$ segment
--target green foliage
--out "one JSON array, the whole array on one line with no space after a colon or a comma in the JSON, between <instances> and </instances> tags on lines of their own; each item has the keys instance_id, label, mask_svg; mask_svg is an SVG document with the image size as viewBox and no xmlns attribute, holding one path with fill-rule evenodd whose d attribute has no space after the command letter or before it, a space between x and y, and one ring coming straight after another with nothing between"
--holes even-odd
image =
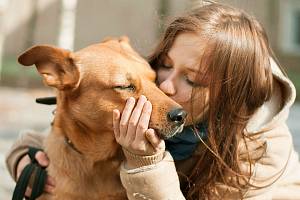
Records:
<instances>
[{"instance_id":1,"label":"green foliage","mask_svg":"<svg viewBox=\"0 0 300 200\"><path fill-rule=\"evenodd\" d=\"M37 72L35 67L26 67L19 64L16 57L5 57L3 62L1 76L1 80L0 82L1 86L22 87L28 88L29 87L34 87L34 88L43 86L41 79Z\"/></svg>"},{"instance_id":2,"label":"green foliage","mask_svg":"<svg viewBox=\"0 0 300 200\"><path fill-rule=\"evenodd\" d=\"M8 77L13 78L17 78L21 76L23 76L26 78L34 78L38 79L38 75L36 71L35 67L25 67L21 65L17 62L17 58L9 57L4 59L2 67L2 78Z\"/></svg>"}]
</instances>

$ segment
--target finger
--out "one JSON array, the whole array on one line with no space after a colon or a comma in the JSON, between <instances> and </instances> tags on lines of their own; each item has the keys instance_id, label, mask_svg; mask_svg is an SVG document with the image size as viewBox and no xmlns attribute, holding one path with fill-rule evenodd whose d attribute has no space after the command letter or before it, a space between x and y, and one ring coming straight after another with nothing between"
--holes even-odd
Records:
<instances>
[{"instance_id":1,"label":"finger","mask_svg":"<svg viewBox=\"0 0 300 200\"><path fill-rule=\"evenodd\" d=\"M45 188L44 186L44 191L48 193L53 194L54 190L55 187L52 185L50 185L46 183ZM31 195L32 190L29 186L28 188L27 186L25 194L26 197L30 197Z\"/></svg>"},{"instance_id":2,"label":"finger","mask_svg":"<svg viewBox=\"0 0 300 200\"><path fill-rule=\"evenodd\" d=\"M28 154L27 154L21 158L17 165L17 171L16 176L18 181L19 177L21 174L25 166L29 164L30 162L31 164L31 160Z\"/></svg>"},{"instance_id":3,"label":"finger","mask_svg":"<svg viewBox=\"0 0 300 200\"><path fill-rule=\"evenodd\" d=\"M46 154L47 153L45 153L42 151L38 151L35 156L36 159L41 166L46 167L49 165L49 160Z\"/></svg>"},{"instance_id":4,"label":"finger","mask_svg":"<svg viewBox=\"0 0 300 200\"><path fill-rule=\"evenodd\" d=\"M148 101L144 104L143 108L137 127L136 132L136 136L135 140L144 140L145 138L145 132L147 131L149 124L151 114L152 110L152 104Z\"/></svg>"},{"instance_id":5,"label":"finger","mask_svg":"<svg viewBox=\"0 0 300 200\"><path fill-rule=\"evenodd\" d=\"M30 197L31 195L32 190L29 186L28 188L27 186L25 194L26 197Z\"/></svg>"},{"instance_id":6,"label":"finger","mask_svg":"<svg viewBox=\"0 0 300 200\"><path fill-rule=\"evenodd\" d=\"M129 134L127 138L127 139L131 141L135 139L136 135L137 124L138 124L140 118L144 105L145 104L147 100L145 96L143 95L141 95L138 101L136 106L133 111L129 121L128 127L127 134Z\"/></svg>"},{"instance_id":7,"label":"finger","mask_svg":"<svg viewBox=\"0 0 300 200\"><path fill-rule=\"evenodd\" d=\"M50 185L46 184L44 188L44 191L48 193L53 194L54 192L54 187Z\"/></svg>"},{"instance_id":8,"label":"finger","mask_svg":"<svg viewBox=\"0 0 300 200\"><path fill-rule=\"evenodd\" d=\"M46 180L46 184L47 184L54 187L56 184L55 179L48 175Z\"/></svg>"},{"instance_id":9,"label":"finger","mask_svg":"<svg viewBox=\"0 0 300 200\"><path fill-rule=\"evenodd\" d=\"M125 137L127 132L128 124L128 122L132 113L132 111L134 107L135 103L135 99L133 97L129 97L131 98L128 98L120 120L120 137Z\"/></svg>"},{"instance_id":10,"label":"finger","mask_svg":"<svg viewBox=\"0 0 300 200\"><path fill-rule=\"evenodd\" d=\"M165 144L163 140L159 138L157 134L155 133L154 129L148 129L146 132L146 137L155 150L161 150L165 148Z\"/></svg>"},{"instance_id":11,"label":"finger","mask_svg":"<svg viewBox=\"0 0 300 200\"><path fill-rule=\"evenodd\" d=\"M117 140L120 136L120 111L116 109L114 110L113 111L113 125L115 137Z\"/></svg>"}]
</instances>

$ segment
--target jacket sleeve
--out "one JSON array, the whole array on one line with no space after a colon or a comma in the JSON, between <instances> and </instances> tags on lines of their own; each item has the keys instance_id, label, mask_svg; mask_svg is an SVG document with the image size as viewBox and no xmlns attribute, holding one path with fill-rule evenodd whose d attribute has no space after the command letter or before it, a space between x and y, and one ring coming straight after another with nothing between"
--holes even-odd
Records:
<instances>
[{"instance_id":1,"label":"jacket sleeve","mask_svg":"<svg viewBox=\"0 0 300 200\"><path fill-rule=\"evenodd\" d=\"M27 154L29 146L42 149L43 145L43 142L47 132L50 130L48 129L41 133L39 133L32 131L23 131L18 138L6 155L6 165L9 172L13 179L16 181L16 170L18 163L23 156Z\"/></svg>"},{"instance_id":2,"label":"jacket sleeve","mask_svg":"<svg viewBox=\"0 0 300 200\"><path fill-rule=\"evenodd\" d=\"M246 194L245 199L249 200L260 199L264 199L268 200L273 198L274 191L278 185L279 182L287 176L290 170L292 161L293 145L292 138L286 123L282 123L275 128L269 131L266 131L264 134L266 142L266 151L262 158L255 164L254 169L253 177L251 178L251 182L253 185L261 187L261 189L252 189Z\"/></svg>"},{"instance_id":3,"label":"jacket sleeve","mask_svg":"<svg viewBox=\"0 0 300 200\"><path fill-rule=\"evenodd\" d=\"M263 133L264 139L266 145L266 149L261 159L258 160L254 165L252 169L252 177L250 178L250 182L253 186L248 189L243 195L243 199L248 200L271 200L275 198L281 199L285 199L286 194L282 194L278 195L276 191L281 188L280 183L285 180L287 175L291 173L291 168L294 162L293 161L294 159L292 155L293 151L294 153L291 135L285 123L280 123L282 124L273 129ZM220 194L224 194L225 199L237 199L238 195L238 190L223 185L219 187ZM245 162L244 169L249 170L249 166Z\"/></svg>"},{"instance_id":4,"label":"jacket sleeve","mask_svg":"<svg viewBox=\"0 0 300 200\"><path fill-rule=\"evenodd\" d=\"M176 171L175 164L172 157L169 152L165 152L164 155L163 160L155 164L151 165L143 166L136 169L126 170L124 163L121 168L120 175L122 183L126 190L128 199L131 200L138 200L142 199L149 200L185 200L185 199L180 189L179 179Z\"/></svg>"}]
</instances>

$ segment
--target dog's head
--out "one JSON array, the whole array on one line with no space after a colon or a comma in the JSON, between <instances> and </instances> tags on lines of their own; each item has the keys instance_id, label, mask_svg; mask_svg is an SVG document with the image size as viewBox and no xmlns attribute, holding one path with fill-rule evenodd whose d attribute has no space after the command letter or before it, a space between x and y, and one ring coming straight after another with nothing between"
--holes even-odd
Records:
<instances>
[{"instance_id":1,"label":"dog's head","mask_svg":"<svg viewBox=\"0 0 300 200\"><path fill-rule=\"evenodd\" d=\"M54 87L58 89L57 100L57 112L54 125L70 138L70 139L80 151L90 151L92 146L101 148L115 144L113 133L112 118L112 113L113 109L123 110L127 98L132 97L138 98L141 95L145 95L152 104L153 108L149 127L153 128L160 134L162 138L169 138L182 129L186 114L177 103L172 100L156 87L155 82L155 73L146 61L135 52L131 47L127 38L123 37L119 39L110 39L75 52L74 53L63 49L47 45L35 46L27 50L20 56L18 60L22 65L29 66L35 64L46 85Z\"/></svg>"}]
</instances>

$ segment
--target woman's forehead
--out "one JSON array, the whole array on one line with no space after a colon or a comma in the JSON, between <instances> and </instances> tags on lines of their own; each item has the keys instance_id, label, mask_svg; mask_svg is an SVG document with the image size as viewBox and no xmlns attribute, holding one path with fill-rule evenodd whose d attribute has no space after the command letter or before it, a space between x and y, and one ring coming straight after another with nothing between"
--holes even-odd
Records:
<instances>
[{"instance_id":1,"label":"woman's forehead","mask_svg":"<svg viewBox=\"0 0 300 200\"><path fill-rule=\"evenodd\" d=\"M194 71L198 71L199 69L200 60L203 54L204 44L204 43L199 36L199 35L192 33L183 33L179 35L178 35L169 51L167 53L167 61L168 59L171 61L176 65L179 65L184 66L189 70Z\"/></svg>"}]
</instances>

